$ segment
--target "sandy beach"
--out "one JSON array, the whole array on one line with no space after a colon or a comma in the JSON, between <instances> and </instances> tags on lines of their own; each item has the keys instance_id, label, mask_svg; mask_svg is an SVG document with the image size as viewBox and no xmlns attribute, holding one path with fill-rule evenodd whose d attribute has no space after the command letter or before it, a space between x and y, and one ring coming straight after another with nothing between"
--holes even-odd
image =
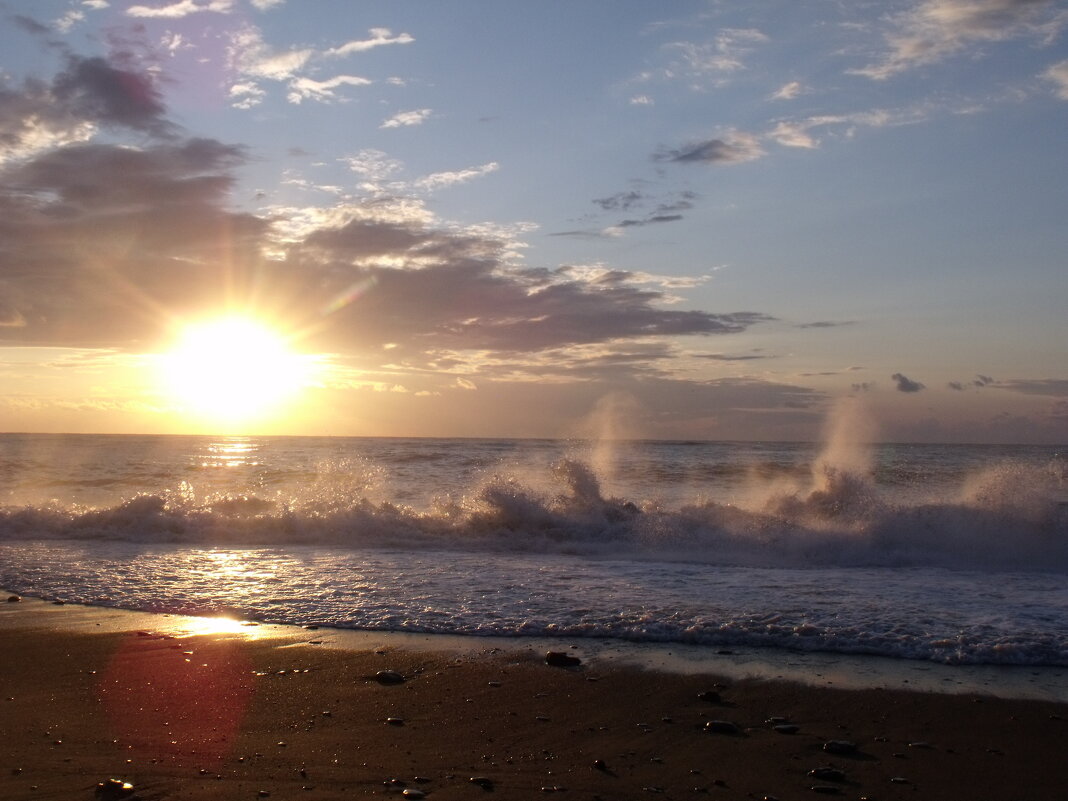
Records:
<instances>
[{"instance_id":1,"label":"sandy beach","mask_svg":"<svg viewBox=\"0 0 1068 801\"><path fill-rule=\"evenodd\" d=\"M372 795L448 799L519 799L556 792L575 799L669 798L792 799L824 794L856 799L1062 799L1068 782L1068 706L1052 702L879 689L841 690L788 682L670 673L584 659L577 667L552 667L535 647L504 650L476 639L465 649L415 649L405 639L378 634L379 647L353 650L324 646L329 632L250 626L212 633L176 635L173 620L163 616L126 616L105 610L52 608L28 599L1 609L3 760L0 794L3 799L344 799Z\"/></svg>"}]
</instances>

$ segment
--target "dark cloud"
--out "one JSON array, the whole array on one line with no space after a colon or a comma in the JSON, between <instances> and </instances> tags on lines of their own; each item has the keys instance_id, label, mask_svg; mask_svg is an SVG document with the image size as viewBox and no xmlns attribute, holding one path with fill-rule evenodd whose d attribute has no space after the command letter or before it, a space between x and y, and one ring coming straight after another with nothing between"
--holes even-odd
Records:
<instances>
[{"instance_id":1,"label":"dark cloud","mask_svg":"<svg viewBox=\"0 0 1068 801\"><path fill-rule=\"evenodd\" d=\"M644 219L627 219L617 223L617 227L625 228L632 227L639 227L654 224L679 221L683 219L683 215L679 214L674 214L670 215L654 215Z\"/></svg>"},{"instance_id":2,"label":"dark cloud","mask_svg":"<svg viewBox=\"0 0 1068 801\"><path fill-rule=\"evenodd\" d=\"M1024 394L1051 397L1068 397L1068 379L1021 379L997 382L997 387Z\"/></svg>"},{"instance_id":3,"label":"dark cloud","mask_svg":"<svg viewBox=\"0 0 1068 801\"><path fill-rule=\"evenodd\" d=\"M896 383L896 389L901 392L908 393L916 393L926 389L925 385L919 382L912 380L900 373L894 373L891 377Z\"/></svg>"},{"instance_id":4,"label":"dark cloud","mask_svg":"<svg viewBox=\"0 0 1068 801\"><path fill-rule=\"evenodd\" d=\"M30 78L17 87L0 86L0 162L12 158L23 158L43 149L86 140L97 127L131 131L157 138L173 138L179 128L165 119L162 99L152 80L144 74L114 67L102 59L67 56L65 69L50 82Z\"/></svg>"},{"instance_id":5,"label":"dark cloud","mask_svg":"<svg viewBox=\"0 0 1068 801\"><path fill-rule=\"evenodd\" d=\"M963 391L964 387L962 383L958 382L948 382L947 386L951 389L957 391Z\"/></svg>"},{"instance_id":6,"label":"dark cloud","mask_svg":"<svg viewBox=\"0 0 1068 801\"><path fill-rule=\"evenodd\" d=\"M646 198L641 192L634 190L624 192L620 192L604 198L594 199L592 202L606 211L626 211L642 204Z\"/></svg>"},{"instance_id":7,"label":"dark cloud","mask_svg":"<svg viewBox=\"0 0 1068 801\"><path fill-rule=\"evenodd\" d=\"M690 210L694 207L694 201L698 199L699 195L695 192L689 191L678 192L678 198L674 200L658 204L656 211L659 214L667 214L675 212Z\"/></svg>"},{"instance_id":8,"label":"dark cloud","mask_svg":"<svg viewBox=\"0 0 1068 801\"><path fill-rule=\"evenodd\" d=\"M875 385L873 382L862 382L858 383L854 383L850 386L853 392L866 392L874 389Z\"/></svg>"},{"instance_id":9,"label":"dark cloud","mask_svg":"<svg viewBox=\"0 0 1068 801\"><path fill-rule=\"evenodd\" d=\"M995 383L994 378L980 374L979 374L973 382L974 385L978 387L988 386Z\"/></svg>"},{"instance_id":10,"label":"dark cloud","mask_svg":"<svg viewBox=\"0 0 1068 801\"><path fill-rule=\"evenodd\" d=\"M771 357L760 354L752 354L736 355L717 353L711 353L707 354L693 354L694 357L707 360L728 362L758 360L766 359Z\"/></svg>"},{"instance_id":11,"label":"dark cloud","mask_svg":"<svg viewBox=\"0 0 1068 801\"><path fill-rule=\"evenodd\" d=\"M52 31L48 26L28 16L20 14L10 15L9 19L16 25L25 31L33 35L41 36L50 34Z\"/></svg>"},{"instance_id":12,"label":"dark cloud","mask_svg":"<svg viewBox=\"0 0 1068 801\"><path fill-rule=\"evenodd\" d=\"M654 160L677 163L730 164L747 162L761 157L764 153L755 137L739 136L727 140L721 139L712 139L686 145L680 148L672 149L663 148L653 155Z\"/></svg>"},{"instance_id":13,"label":"dark cloud","mask_svg":"<svg viewBox=\"0 0 1068 801\"><path fill-rule=\"evenodd\" d=\"M817 321L813 322L797 324L797 328L806 329L813 329L830 328L844 326L854 325L856 321Z\"/></svg>"},{"instance_id":14,"label":"dark cloud","mask_svg":"<svg viewBox=\"0 0 1068 801\"><path fill-rule=\"evenodd\" d=\"M65 71L56 76L52 88L52 94L59 103L85 119L112 126L121 126L161 136L173 133L174 126L163 119L164 108L160 94L152 80L144 74L114 67L101 58L83 58L71 56Z\"/></svg>"}]
</instances>

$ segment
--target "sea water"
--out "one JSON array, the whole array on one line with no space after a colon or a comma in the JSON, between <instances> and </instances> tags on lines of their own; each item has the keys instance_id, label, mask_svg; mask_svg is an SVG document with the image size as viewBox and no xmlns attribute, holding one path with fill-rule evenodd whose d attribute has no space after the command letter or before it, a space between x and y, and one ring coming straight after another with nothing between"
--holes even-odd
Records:
<instances>
[{"instance_id":1,"label":"sea water","mask_svg":"<svg viewBox=\"0 0 1068 801\"><path fill-rule=\"evenodd\" d=\"M9 435L0 436L0 586L12 592L110 607L201 615L223 612L253 620L357 629L479 635L597 638L721 649L758 645L795 651L864 654L956 664L1068 666L1068 458L1056 447L886 445L845 449L814 444L535 440Z\"/></svg>"}]
</instances>

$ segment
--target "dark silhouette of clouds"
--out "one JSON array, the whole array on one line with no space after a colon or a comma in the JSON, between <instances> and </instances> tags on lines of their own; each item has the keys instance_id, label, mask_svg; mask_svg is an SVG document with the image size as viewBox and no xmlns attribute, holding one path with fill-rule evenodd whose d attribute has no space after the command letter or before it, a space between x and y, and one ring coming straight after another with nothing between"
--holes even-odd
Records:
<instances>
[{"instance_id":1,"label":"dark silhouette of clouds","mask_svg":"<svg viewBox=\"0 0 1068 801\"><path fill-rule=\"evenodd\" d=\"M764 152L755 137L742 136L728 139L715 138L671 149L663 148L653 156L654 160L668 162L687 164L691 163L715 165L720 164L735 164L754 160L763 156Z\"/></svg>"},{"instance_id":2,"label":"dark silhouette of clouds","mask_svg":"<svg viewBox=\"0 0 1068 801\"><path fill-rule=\"evenodd\" d=\"M900 373L895 373L890 377L895 381L897 390L904 393L917 393L927 388L924 384L912 380Z\"/></svg>"}]
</instances>

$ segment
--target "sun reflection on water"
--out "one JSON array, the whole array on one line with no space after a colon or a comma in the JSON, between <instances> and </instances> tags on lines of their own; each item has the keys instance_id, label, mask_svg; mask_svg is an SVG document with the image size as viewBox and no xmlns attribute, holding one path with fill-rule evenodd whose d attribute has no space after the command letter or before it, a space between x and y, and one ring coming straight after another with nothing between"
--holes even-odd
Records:
<instances>
[{"instance_id":1,"label":"sun reflection on water","mask_svg":"<svg viewBox=\"0 0 1068 801\"><path fill-rule=\"evenodd\" d=\"M261 443L251 438L243 437L228 437L208 443L203 450L200 466L210 468L232 468L246 466L257 466L259 462L257 456L262 447Z\"/></svg>"}]
</instances>

